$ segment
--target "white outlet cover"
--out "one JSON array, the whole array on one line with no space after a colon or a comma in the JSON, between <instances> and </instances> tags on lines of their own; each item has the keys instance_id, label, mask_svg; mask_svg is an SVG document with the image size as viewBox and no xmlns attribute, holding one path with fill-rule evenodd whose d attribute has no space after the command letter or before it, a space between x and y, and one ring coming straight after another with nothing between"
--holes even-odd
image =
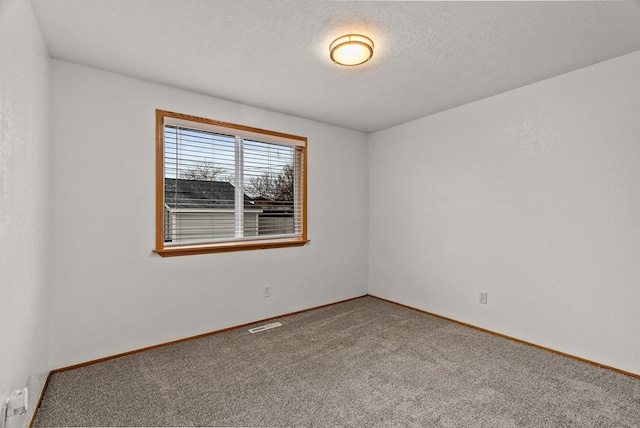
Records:
<instances>
[{"instance_id":1,"label":"white outlet cover","mask_svg":"<svg viewBox=\"0 0 640 428\"><path fill-rule=\"evenodd\" d=\"M23 389L14 391L8 399L4 402L3 410L7 409L6 410L6 417L11 417L18 416L22 415L26 413L28 409L28 388L26 387Z\"/></svg>"},{"instance_id":2,"label":"white outlet cover","mask_svg":"<svg viewBox=\"0 0 640 428\"><path fill-rule=\"evenodd\" d=\"M485 292L480 292L479 299L479 303L483 304L487 304L487 293Z\"/></svg>"}]
</instances>

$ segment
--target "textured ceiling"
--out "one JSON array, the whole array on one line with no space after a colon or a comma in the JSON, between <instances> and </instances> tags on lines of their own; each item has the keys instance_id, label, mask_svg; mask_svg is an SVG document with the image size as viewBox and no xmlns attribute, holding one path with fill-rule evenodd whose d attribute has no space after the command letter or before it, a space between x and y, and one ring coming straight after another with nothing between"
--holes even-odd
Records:
<instances>
[{"instance_id":1,"label":"textured ceiling","mask_svg":"<svg viewBox=\"0 0 640 428\"><path fill-rule=\"evenodd\" d=\"M376 131L512 89L640 49L640 1L490 2L251 0L31 0L52 57L263 108L366 132ZM355 68L337 66L329 61L328 46L333 39L351 31L371 36L377 46L371 62Z\"/></svg>"}]
</instances>

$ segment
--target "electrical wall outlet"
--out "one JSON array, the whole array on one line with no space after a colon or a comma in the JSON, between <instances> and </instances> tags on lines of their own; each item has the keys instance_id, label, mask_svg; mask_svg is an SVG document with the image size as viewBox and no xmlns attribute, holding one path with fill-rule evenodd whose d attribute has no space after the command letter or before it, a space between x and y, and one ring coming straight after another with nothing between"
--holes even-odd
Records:
<instances>
[{"instance_id":1,"label":"electrical wall outlet","mask_svg":"<svg viewBox=\"0 0 640 428\"><path fill-rule=\"evenodd\" d=\"M26 386L24 389L15 391L3 402L2 409L1 417L2 427L7 427L7 419L12 417L24 415L28 409L28 389Z\"/></svg>"},{"instance_id":2,"label":"electrical wall outlet","mask_svg":"<svg viewBox=\"0 0 640 428\"><path fill-rule=\"evenodd\" d=\"M487 304L487 293L485 292L480 292L479 297L479 303L482 304Z\"/></svg>"},{"instance_id":3,"label":"electrical wall outlet","mask_svg":"<svg viewBox=\"0 0 640 428\"><path fill-rule=\"evenodd\" d=\"M268 285L263 285L263 297L266 298L271 296L271 286L267 284Z\"/></svg>"}]
</instances>

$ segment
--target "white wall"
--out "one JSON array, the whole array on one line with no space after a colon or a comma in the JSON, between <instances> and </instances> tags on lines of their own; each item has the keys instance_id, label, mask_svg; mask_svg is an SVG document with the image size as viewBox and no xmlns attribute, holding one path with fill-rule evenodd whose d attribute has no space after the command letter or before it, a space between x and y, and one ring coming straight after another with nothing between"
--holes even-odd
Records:
<instances>
[{"instance_id":1,"label":"white wall","mask_svg":"<svg viewBox=\"0 0 640 428\"><path fill-rule=\"evenodd\" d=\"M52 241L51 368L57 368L185 337L366 294L368 258L367 187L367 135L360 133L199 95L61 61L52 60L52 200L54 232ZM309 244L304 247L166 258L152 254L155 240L155 108L221 120L308 137ZM262 284L271 284L272 297L262 298Z\"/></svg>"},{"instance_id":2,"label":"white wall","mask_svg":"<svg viewBox=\"0 0 640 428\"><path fill-rule=\"evenodd\" d=\"M48 243L48 129L49 57L39 28L29 2L22 0L1 0L0 5L0 342L0 402L4 401L12 391L28 386L30 391L30 408L27 415L10 419L10 427L27 426L48 372L47 301Z\"/></svg>"},{"instance_id":3,"label":"white wall","mask_svg":"<svg viewBox=\"0 0 640 428\"><path fill-rule=\"evenodd\" d=\"M640 374L640 118L640 51L638 52L370 135L370 145L370 252L369 289L372 294L634 373ZM479 291L488 292L488 306L478 304Z\"/></svg>"}]
</instances>

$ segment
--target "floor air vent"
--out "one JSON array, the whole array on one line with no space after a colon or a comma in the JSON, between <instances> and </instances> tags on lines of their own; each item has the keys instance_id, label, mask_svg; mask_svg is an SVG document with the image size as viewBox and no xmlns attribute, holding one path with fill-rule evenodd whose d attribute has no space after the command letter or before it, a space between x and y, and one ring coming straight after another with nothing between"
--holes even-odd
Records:
<instances>
[{"instance_id":1,"label":"floor air vent","mask_svg":"<svg viewBox=\"0 0 640 428\"><path fill-rule=\"evenodd\" d=\"M283 325L281 324L283 323L277 322L274 323L265 325L249 329L250 334L251 333L256 333L275 328Z\"/></svg>"}]
</instances>

